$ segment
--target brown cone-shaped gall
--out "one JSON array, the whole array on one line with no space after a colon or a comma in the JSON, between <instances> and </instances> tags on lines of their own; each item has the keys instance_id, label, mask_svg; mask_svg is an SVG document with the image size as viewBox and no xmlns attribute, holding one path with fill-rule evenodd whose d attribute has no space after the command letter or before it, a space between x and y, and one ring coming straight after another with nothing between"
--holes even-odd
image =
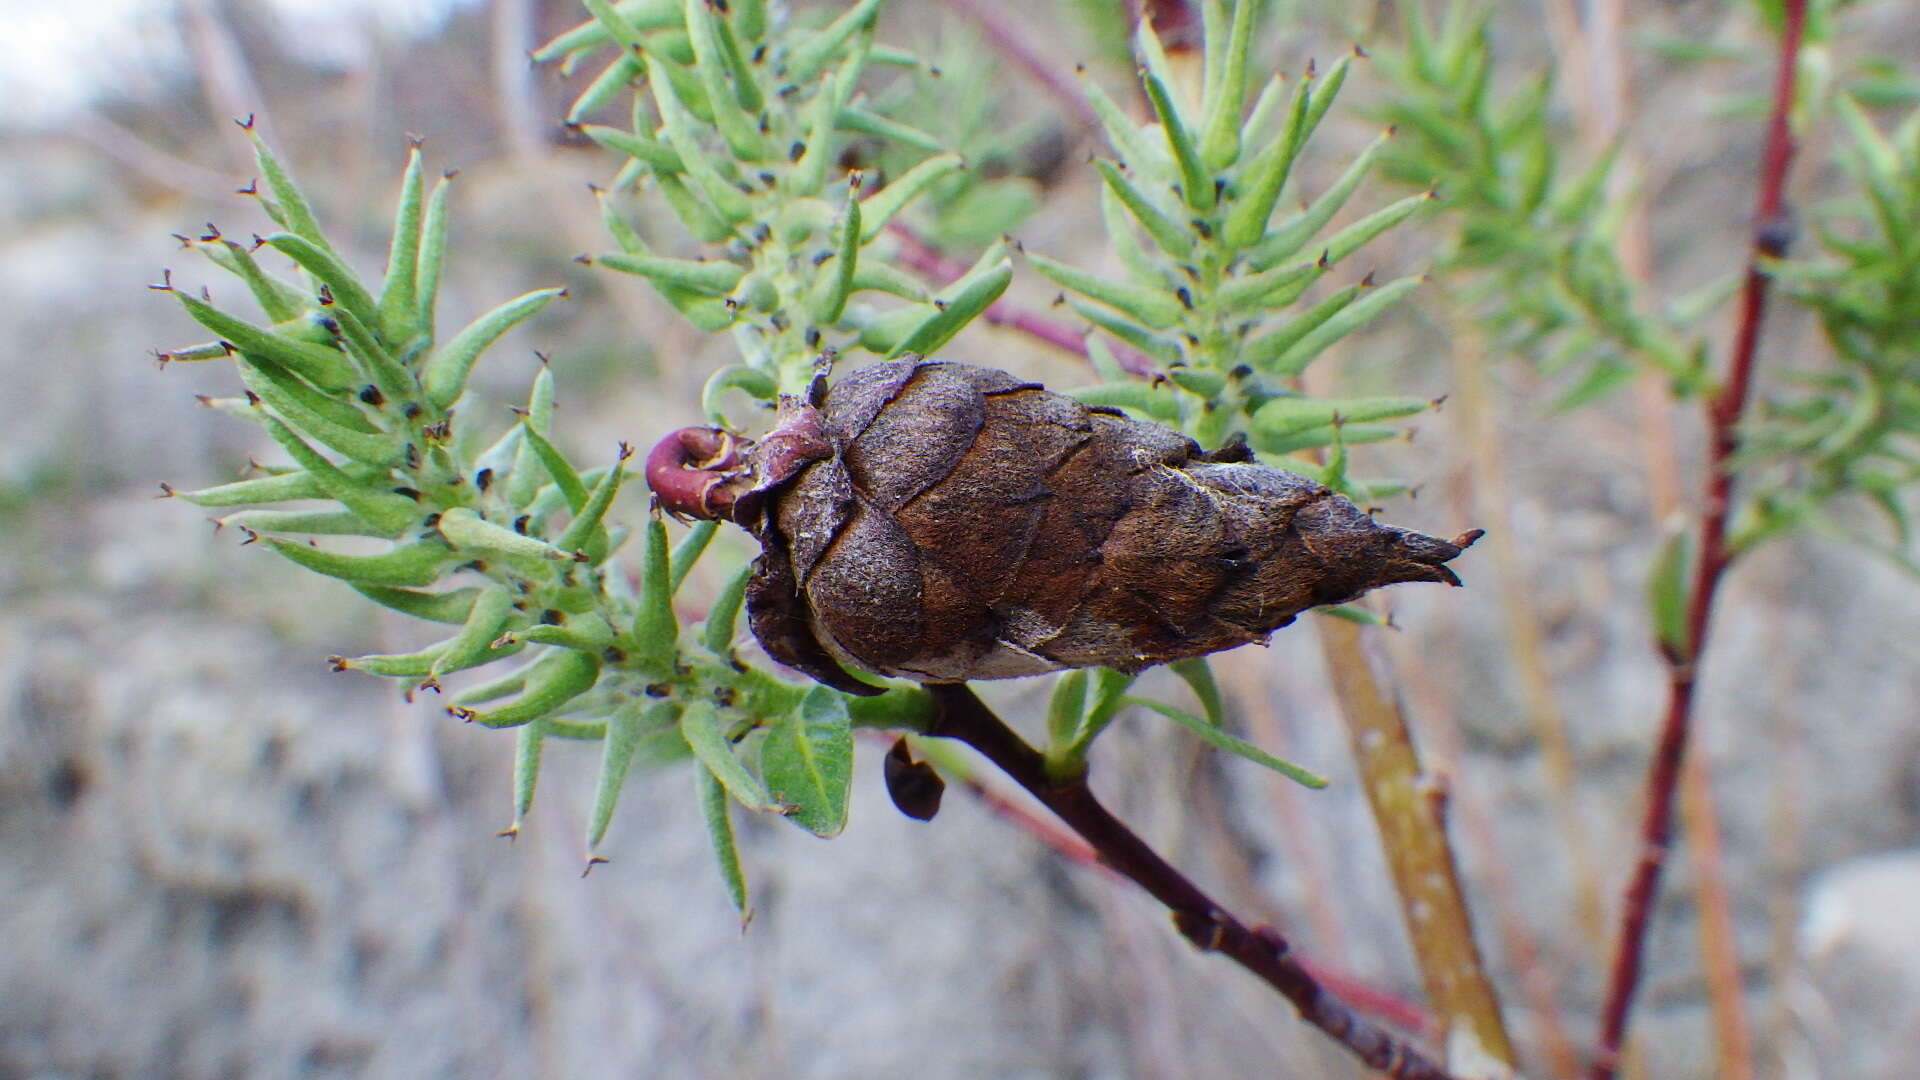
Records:
<instances>
[{"instance_id":1,"label":"brown cone-shaped gall","mask_svg":"<svg viewBox=\"0 0 1920 1080\"><path fill-rule=\"evenodd\" d=\"M772 657L849 693L876 692L847 674L844 667L929 683L1005 678L1094 665L1129 671L1260 641L1311 607L1346 602L1375 587L1406 581L1460 583L1447 564L1480 534L1471 532L1451 542L1375 522L1349 500L1302 476L1251 462L1243 445L1210 454L1175 431L1075 401L998 370L910 358L875 365L840 378L819 406L789 401L774 431L740 456L727 447L715 472L699 474L697 452L655 451L667 464L648 476L668 509L699 516L727 516L754 531L764 546L746 593L752 630ZM676 433L662 446L718 449L719 436Z\"/></svg>"}]
</instances>

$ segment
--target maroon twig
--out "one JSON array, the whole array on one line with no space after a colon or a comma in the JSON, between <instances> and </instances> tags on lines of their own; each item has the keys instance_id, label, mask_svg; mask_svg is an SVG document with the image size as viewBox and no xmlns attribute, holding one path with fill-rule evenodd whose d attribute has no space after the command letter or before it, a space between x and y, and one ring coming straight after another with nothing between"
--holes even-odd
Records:
<instances>
[{"instance_id":1,"label":"maroon twig","mask_svg":"<svg viewBox=\"0 0 1920 1080\"><path fill-rule=\"evenodd\" d=\"M982 316L988 323L1007 327L1084 358L1090 355L1083 333L1066 324L1045 317L1002 300L992 304ZM950 282L962 276L968 269L965 265L944 255L907 225L894 220L886 227L899 241L898 261L910 270L942 282ZM1113 342L1108 348L1124 370L1144 378L1153 378L1153 362L1144 354L1123 343Z\"/></svg>"},{"instance_id":2,"label":"maroon twig","mask_svg":"<svg viewBox=\"0 0 1920 1080\"><path fill-rule=\"evenodd\" d=\"M1050 776L1043 755L1020 738L963 683L928 686L939 710L928 734L954 739L972 747L1038 800L1091 846L1105 866L1136 883L1169 909L1177 929L1200 950L1222 953L1278 990L1311 1023L1325 1031L1368 1066L1396 1080L1448 1080L1450 1073L1423 1053L1355 1011L1290 954L1288 942L1271 927L1250 928L1210 898L1115 817L1095 798L1084 776L1062 781Z\"/></svg>"},{"instance_id":3,"label":"maroon twig","mask_svg":"<svg viewBox=\"0 0 1920 1080\"><path fill-rule=\"evenodd\" d=\"M1725 537L1734 479L1730 462L1738 447L1738 427L1748 400L1770 280L1760 260L1784 254L1790 230L1784 207L1784 185L1795 147L1789 125L1806 9L1806 0L1786 0L1777 72L1753 227L1754 231L1726 381L1708 402L1709 456L1696 565L1689 596L1685 642L1668 652L1669 682L1668 707L1647 777L1640 858L1625 894L1596 1057L1589 1071L1590 1080L1613 1080L1634 995L1641 974L1645 939L1672 833L1672 809L1691 726L1697 670L1718 585L1734 555Z\"/></svg>"}]
</instances>

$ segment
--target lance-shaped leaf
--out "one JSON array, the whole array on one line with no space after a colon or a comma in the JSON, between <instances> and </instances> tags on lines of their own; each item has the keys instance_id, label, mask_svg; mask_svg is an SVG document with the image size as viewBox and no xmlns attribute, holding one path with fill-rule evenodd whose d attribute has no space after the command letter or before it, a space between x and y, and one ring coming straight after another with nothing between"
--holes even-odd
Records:
<instances>
[{"instance_id":1,"label":"lance-shaped leaf","mask_svg":"<svg viewBox=\"0 0 1920 1080\"><path fill-rule=\"evenodd\" d=\"M1170 367L1183 362L1183 356L1177 343L1170 338L1152 332L1115 313L1094 306L1075 296L1068 295L1065 302L1075 313L1122 341L1145 353L1163 367Z\"/></svg>"},{"instance_id":2,"label":"lance-shaped leaf","mask_svg":"<svg viewBox=\"0 0 1920 1080\"><path fill-rule=\"evenodd\" d=\"M491 554L545 560L564 561L576 558L572 553L537 538L487 520L470 508L455 507L441 513L436 526L439 532L454 548L469 554Z\"/></svg>"},{"instance_id":3,"label":"lance-shaped leaf","mask_svg":"<svg viewBox=\"0 0 1920 1080\"><path fill-rule=\"evenodd\" d=\"M930 295L924 283L910 274L887 263L862 260L856 268L850 284L852 292L869 291L882 292L918 303L930 302Z\"/></svg>"},{"instance_id":4,"label":"lance-shaped leaf","mask_svg":"<svg viewBox=\"0 0 1920 1080\"><path fill-rule=\"evenodd\" d=\"M1278 758L1255 746L1230 734L1201 718L1156 701L1134 697L1128 699L1128 703L1146 708L1176 722L1212 746L1263 766L1304 786L1316 789L1327 787L1326 779L1303 768Z\"/></svg>"},{"instance_id":5,"label":"lance-shaped leaf","mask_svg":"<svg viewBox=\"0 0 1920 1080\"><path fill-rule=\"evenodd\" d=\"M1299 374L1325 349L1348 334L1365 326L1391 306L1397 303L1425 280L1423 275L1412 275L1373 289L1339 311L1302 337L1267 366L1266 370L1288 377Z\"/></svg>"},{"instance_id":6,"label":"lance-shaped leaf","mask_svg":"<svg viewBox=\"0 0 1920 1080\"><path fill-rule=\"evenodd\" d=\"M536 720L517 729L513 773L513 815L510 825L499 835L510 838L517 836L526 816L530 811L536 788L546 735L544 721Z\"/></svg>"},{"instance_id":7,"label":"lance-shaped leaf","mask_svg":"<svg viewBox=\"0 0 1920 1080\"><path fill-rule=\"evenodd\" d=\"M1066 747L1074 743L1084 716L1088 676L1084 668L1068 672L1059 678L1049 699L1047 726L1050 747Z\"/></svg>"},{"instance_id":8,"label":"lance-shaped leaf","mask_svg":"<svg viewBox=\"0 0 1920 1080\"><path fill-rule=\"evenodd\" d=\"M343 390L357 383L356 373L347 359L337 350L264 329L221 311L210 304L176 288L173 293L194 320L234 347L275 363L299 375L323 390Z\"/></svg>"},{"instance_id":9,"label":"lance-shaped leaf","mask_svg":"<svg viewBox=\"0 0 1920 1080\"><path fill-rule=\"evenodd\" d=\"M444 265L448 228L448 209L453 173L448 172L436 185L427 203L422 226L414 292L417 308L417 324L421 334L430 339L434 336L436 303Z\"/></svg>"},{"instance_id":10,"label":"lance-shaped leaf","mask_svg":"<svg viewBox=\"0 0 1920 1080\"><path fill-rule=\"evenodd\" d=\"M761 773L773 798L793 808L789 818L816 835L829 838L843 830L847 816L853 748L850 722L843 695L824 686L815 686L808 691L799 708L779 719L768 731L761 750Z\"/></svg>"},{"instance_id":11,"label":"lance-shaped leaf","mask_svg":"<svg viewBox=\"0 0 1920 1080\"><path fill-rule=\"evenodd\" d=\"M796 46L789 55L785 70L786 80L802 84L813 81L839 56L856 33L871 24L882 0L861 0L856 5L844 12L824 29Z\"/></svg>"},{"instance_id":12,"label":"lance-shaped leaf","mask_svg":"<svg viewBox=\"0 0 1920 1080\"><path fill-rule=\"evenodd\" d=\"M1147 168L1164 157L1133 121L1094 80L1085 68L1081 66L1078 70L1086 97L1100 121L1108 141L1123 162L1128 162L1135 168Z\"/></svg>"},{"instance_id":13,"label":"lance-shaped leaf","mask_svg":"<svg viewBox=\"0 0 1920 1080\"><path fill-rule=\"evenodd\" d=\"M639 32L673 28L681 25L682 15L680 0L621 0L612 6L623 26L631 28L637 40ZM581 51L595 49L615 40L607 24L596 17L582 22L552 39L533 53L531 58L537 63L546 63Z\"/></svg>"},{"instance_id":14,"label":"lance-shaped leaf","mask_svg":"<svg viewBox=\"0 0 1920 1080\"><path fill-rule=\"evenodd\" d=\"M613 813L627 778L635 753L646 734L666 724L673 706L667 702L656 702L642 710L637 704L624 707L609 716L603 743L601 764L588 825L587 842L588 870L595 862L604 862L598 851L610 825Z\"/></svg>"},{"instance_id":15,"label":"lance-shaped leaf","mask_svg":"<svg viewBox=\"0 0 1920 1080\"><path fill-rule=\"evenodd\" d=\"M256 163L267 183L278 218L288 230L322 249L331 250L304 195L273 153L268 148L249 123L246 128L253 144Z\"/></svg>"},{"instance_id":16,"label":"lance-shaped leaf","mask_svg":"<svg viewBox=\"0 0 1920 1080\"><path fill-rule=\"evenodd\" d=\"M1216 201L1215 187L1199 157L1198 149L1166 86L1160 78L1149 74L1144 80L1144 86L1180 173L1182 193L1188 207L1202 214L1212 210Z\"/></svg>"},{"instance_id":17,"label":"lance-shaped leaf","mask_svg":"<svg viewBox=\"0 0 1920 1080\"><path fill-rule=\"evenodd\" d=\"M564 531L554 542L555 546L565 551L587 550L591 558L594 554L593 548L600 548L600 557L605 557L606 535L602 526L607 512L618 493L624 474L624 464L632 451L623 443L619 457L615 465L604 473Z\"/></svg>"},{"instance_id":18,"label":"lance-shaped leaf","mask_svg":"<svg viewBox=\"0 0 1920 1080\"><path fill-rule=\"evenodd\" d=\"M731 69L716 24L720 17L711 9L709 0L685 0L684 19L694 55L694 68L713 112L714 123L736 159L745 162L759 161L769 156L770 150L766 140L756 128L758 105L747 106L730 84Z\"/></svg>"},{"instance_id":19,"label":"lance-shaped leaf","mask_svg":"<svg viewBox=\"0 0 1920 1080\"><path fill-rule=\"evenodd\" d=\"M494 728L515 727L548 717L595 685L599 671L599 657L575 650L555 648L549 650L526 673L521 694L506 704L491 710L475 710L462 705L449 706L448 712L461 719Z\"/></svg>"},{"instance_id":20,"label":"lance-shaped leaf","mask_svg":"<svg viewBox=\"0 0 1920 1080\"><path fill-rule=\"evenodd\" d=\"M661 116L663 133L680 158L686 171L722 218L735 226L753 217L753 205L746 195L718 171L712 155L706 153L700 142L701 125L682 99L671 78L655 77L649 83ZM671 66L666 61L655 58L649 62L649 70L656 73Z\"/></svg>"},{"instance_id":21,"label":"lance-shaped leaf","mask_svg":"<svg viewBox=\"0 0 1920 1080\"><path fill-rule=\"evenodd\" d=\"M929 355L935 352L996 301L1012 280L1011 260L1003 256L997 264L962 279L945 291L944 306L912 331L892 349L891 355L910 353Z\"/></svg>"},{"instance_id":22,"label":"lance-shaped leaf","mask_svg":"<svg viewBox=\"0 0 1920 1080\"><path fill-rule=\"evenodd\" d=\"M280 554L310 570L355 584L404 587L420 587L436 583L443 569L451 562L449 549L437 541L427 540L397 546L387 552L368 555L353 555L324 550L302 543L267 537L262 540Z\"/></svg>"},{"instance_id":23,"label":"lance-shaped leaf","mask_svg":"<svg viewBox=\"0 0 1920 1080\"><path fill-rule=\"evenodd\" d=\"M736 631L737 619L743 604L745 591L752 567L743 567L728 582L716 597L704 625L702 639L708 651L728 661L732 660L731 646Z\"/></svg>"},{"instance_id":24,"label":"lance-shaped leaf","mask_svg":"<svg viewBox=\"0 0 1920 1080\"><path fill-rule=\"evenodd\" d=\"M1341 423L1296 430L1290 435L1270 435L1258 426L1251 428L1251 444L1260 452L1274 455L1292 453L1296 451L1387 441L1400 435L1400 429L1377 425ZM1288 463L1290 467L1334 489L1344 491L1350 486L1339 469L1329 466L1317 467L1311 462L1295 460Z\"/></svg>"},{"instance_id":25,"label":"lance-shaped leaf","mask_svg":"<svg viewBox=\"0 0 1920 1080\"><path fill-rule=\"evenodd\" d=\"M312 303L312 297L300 289L263 270L248 249L223 237L216 236L210 239L204 237L192 244L217 265L241 278L246 284L270 322L278 324L299 318Z\"/></svg>"},{"instance_id":26,"label":"lance-shaped leaf","mask_svg":"<svg viewBox=\"0 0 1920 1080\"><path fill-rule=\"evenodd\" d=\"M830 326L840 319L852 290L855 273L858 267L862 233L861 221L862 215L861 204L850 186L846 207L839 231L833 268L818 281L814 289L812 318L816 324Z\"/></svg>"},{"instance_id":27,"label":"lance-shaped leaf","mask_svg":"<svg viewBox=\"0 0 1920 1080\"><path fill-rule=\"evenodd\" d=\"M1249 260L1256 270L1265 270L1297 254L1341 208L1357 187L1381 149L1392 134L1390 130L1383 133L1362 152L1334 184L1297 216L1283 223L1254 245Z\"/></svg>"},{"instance_id":28,"label":"lance-shaped leaf","mask_svg":"<svg viewBox=\"0 0 1920 1080\"><path fill-rule=\"evenodd\" d=\"M640 134L598 124L584 124L580 130L600 145L624 154L644 163L661 173L670 174L684 171L679 156L671 147Z\"/></svg>"},{"instance_id":29,"label":"lance-shaped leaf","mask_svg":"<svg viewBox=\"0 0 1920 1080\"><path fill-rule=\"evenodd\" d=\"M669 590L676 594L686 578L707 548L718 529L718 523L710 520L702 520L694 524L683 539L674 547L670 557L670 573Z\"/></svg>"},{"instance_id":30,"label":"lance-shaped leaf","mask_svg":"<svg viewBox=\"0 0 1920 1080\"><path fill-rule=\"evenodd\" d=\"M1324 257L1328 265L1337 264L1389 229L1401 223L1416 212L1434 201L1435 195L1430 191L1402 199L1368 215L1335 233L1326 243Z\"/></svg>"},{"instance_id":31,"label":"lance-shaped leaf","mask_svg":"<svg viewBox=\"0 0 1920 1080\"><path fill-rule=\"evenodd\" d=\"M1172 296L1160 289L1109 280L1038 254L1027 253L1027 261L1042 275L1062 286L1114 308L1143 325L1156 330L1171 327L1181 320L1185 308Z\"/></svg>"},{"instance_id":32,"label":"lance-shaped leaf","mask_svg":"<svg viewBox=\"0 0 1920 1080\"><path fill-rule=\"evenodd\" d=\"M608 253L596 257L596 261L614 269L645 277L657 284L672 286L714 296L722 296L738 285L745 274L744 268L731 262L692 260L650 255L621 253Z\"/></svg>"},{"instance_id":33,"label":"lance-shaped leaf","mask_svg":"<svg viewBox=\"0 0 1920 1080\"><path fill-rule=\"evenodd\" d=\"M217 519L217 525L261 533L317 535L353 535L388 538L394 534L378 529L348 510L256 510L242 511Z\"/></svg>"},{"instance_id":34,"label":"lance-shaped leaf","mask_svg":"<svg viewBox=\"0 0 1920 1080\"><path fill-rule=\"evenodd\" d=\"M1220 688L1205 657L1195 657L1172 662L1168 667L1188 685L1200 702L1207 722L1215 728L1223 727L1225 715L1225 704Z\"/></svg>"},{"instance_id":35,"label":"lance-shaped leaf","mask_svg":"<svg viewBox=\"0 0 1920 1080\"><path fill-rule=\"evenodd\" d=\"M1658 644L1669 659L1678 664L1692 659L1693 651L1688 615L1688 593L1695 562L1690 534L1684 529L1668 529L1648 578L1649 607Z\"/></svg>"},{"instance_id":36,"label":"lance-shaped leaf","mask_svg":"<svg viewBox=\"0 0 1920 1080\"><path fill-rule=\"evenodd\" d=\"M720 781L730 795L748 809L757 812L780 809L780 805L774 801L763 784L747 770L736 755L732 744L722 730L718 712L709 702L695 701L682 710L679 729L696 757L706 769Z\"/></svg>"},{"instance_id":37,"label":"lance-shaped leaf","mask_svg":"<svg viewBox=\"0 0 1920 1080\"><path fill-rule=\"evenodd\" d=\"M541 432L529 425L523 425L523 439L530 446L553 481L570 512L577 513L585 506L588 496L588 490L583 480L564 457Z\"/></svg>"},{"instance_id":38,"label":"lance-shaped leaf","mask_svg":"<svg viewBox=\"0 0 1920 1080\"><path fill-rule=\"evenodd\" d=\"M1180 416L1179 402L1172 394L1159 392L1148 383L1135 379L1130 381L1075 388L1068 391L1068 395L1088 405L1131 410L1150 420L1161 423L1178 423Z\"/></svg>"},{"instance_id":39,"label":"lance-shaped leaf","mask_svg":"<svg viewBox=\"0 0 1920 1080\"><path fill-rule=\"evenodd\" d=\"M503 639L555 646L599 654L616 644L616 633L604 618L591 611L572 616L563 624L539 623L503 635Z\"/></svg>"},{"instance_id":40,"label":"lance-shaped leaf","mask_svg":"<svg viewBox=\"0 0 1920 1080\"><path fill-rule=\"evenodd\" d=\"M458 625L466 622L481 591L478 587L466 587L439 592L427 592L409 589L357 584L353 588L360 594L389 609L426 621Z\"/></svg>"},{"instance_id":41,"label":"lance-shaped leaf","mask_svg":"<svg viewBox=\"0 0 1920 1080\"><path fill-rule=\"evenodd\" d=\"M1284 186L1302 141L1299 137L1311 99L1312 74L1310 69L1294 89L1285 125L1273 138L1242 170L1235 184L1236 193L1222 229L1223 240L1235 249L1249 247L1264 235L1279 195Z\"/></svg>"},{"instance_id":42,"label":"lance-shaped leaf","mask_svg":"<svg viewBox=\"0 0 1920 1080\"><path fill-rule=\"evenodd\" d=\"M417 271L424 206L424 184L421 154L417 145L410 150L391 238L388 265L377 302L378 327L388 341L402 342L411 337L418 322Z\"/></svg>"},{"instance_id":43,"label":"lance-shaped leaf","mask_svg":"<svg viewBox=\"0 0 1920 1080\"><path fill-rule=\"evenodd\" d=\"M1250 314L1282 308L1296 299L1325 273L1331 262L1317 259L1259 273L1238 277L1223 285L1215 295L1222 310L1237 314Z\"/></svg>"},{"instance_id":44,"label":"lance-shaped leaf","mask_svg":"<svg viewBox=\"0 0 1920 1080\"><path fill-rule=\"evenodd\" d=\"M751 916L747 885L736 844L725 789L715 774L702 765L693 770L702 812L720 871L730 899L740 914L743 928Z\"/></svg>"},{"instance_id":45,"label":"lance-shaped leaf","mask_svg":"<svg viewBox=\"0 0 1920 1080\"><path fill-rule=\"evenodd\" d=\"M177 491L163 484L164 496L180 498L197 506L208 508L255 505L263 503L328 497L318 478L302 469L256 477L192 491Z\"/></svg>"},{"instance_id":46,"label":"lance-shaped leaf","mask_svg":"<svg viewBox=\"0 0 1920 1080\"><path fill-rule=\"evenodd\" d=\"M1232 20L1218 74L1205 103L1203 132L1200 142L1200 158L1206 167L1213 170L1225 169L1234 163L1240 153L1241 112L1244 102L1247 60L1250 49L1253 17L1258 4L1255 0L1235 0L1232 6Z\"/></svg>"},{"instance_id":47,"label":"lance-shaped leaf","mask_svg":"<svg viewBox=\"0 0 1920 1080\"><path fill-rule=\"evenodd\" d=\"M403 453L403 444L399 438L383 433L370 433L345 426L315 408L318 403L307 401L296 388L300 385L289 376L276 373L269 366L249 363L243 354L239 367L243 381L280 418L347 457L369 465L384 466L399 462ZM410 508L404 518L397 514L388 516L400 528L415 515ZM327 406L339 406L344 403L328 401Z\"/></svg>"},{"instance_id":48,"label":"lance-shaped leaf","mask_svg":"<svg viewBox=\"0 0 1920 1080\"><path fill-rule=\"evenodd\" d=\"M505 629L514 612L515 592L506 585L497 583L485 587L477 597L460 631L447 644L446 648L435 661L428 675L430 681L437 681L439 676L485 663L506 654L506 650L495 650L492 645Z\"/></svg>"},{"instance_id":49,"label":"lance-shaped leaf","mask_svg":"<svg viewBox=\"0 0 1920 1080\"><path fill-rule=\"evenodd\" d=\"M265 243L291 258L312 276L326 286L336 302L352 312L368 325L377 325L377 308L374 299L353 271L332 251L296 234L281 231L265 238Z\"/></svg>"},{"instance_id":50,"label":"lance-shaped leaf","mask_svg":"<svg viewBox=\"0 0 1920 1080\"><path fill-rule=\"evenodd\" d=\"M577 125L613 100L643 75L644 67L635 55L622 53L615 56L585 88L569 107L566 117L566 123Z\"/></svg>"},{"instance_id":51,"label":"lance-shaped leaf","mask_svg":"<svg viewBox=\"0 0 1920 1080\"><path fill-rule=\"evenodd\" d=\"M540 311L555 298L565 294L565 289L549 288L532 291L506 303L479 317L435 351L424 367L421 380L428 400L436 407L446 409L459 398L478 355L508 330Z\"/></svg>"},{"instance_id":52,"label":"lance-shaped leaf","mask_svg":"<svg viewBox=\"0 0 1920 1080\"><path fill-rule=\"evenodd\" d=\"M387 531L388 535L397 534L422 516L418 507L407 497L389 492L351 475L321 455L284 424L269 416L260 418L267 431L318 484L323 492L375 527Z\"/></svg>"},{"instance_id":53,"label":"lance-shaped leaf","mask_svg":"<svg viewBox=\"0 0 1920 1080\"><path fill-rule=\"evenodd\" d=\"M524 507L533 499L540 486L546 482L547 473L539 451L524 433L530 431L537 436L551 429L554 407L554 382L550 367L542 364L534 379L518 431L522 432L507 479L506 492L508 504L515 507Z\"/></svg>"},{"instance_id":54,"label":"lance-shaped leaf","mask_svg":"<svg viewBox=\"0 0 1920 1080\"><path fill-rule=\"evenodd\" d=\"M855 104L842 107L836 117L837 126L844 130L866 135L937 155L947 150L947 145L938 137Z\"/></svg>"},{"instance_id":55,"label":"lance-shaped leaf","mask_svg":"<svg viewBox=\"0 0 1920 1080\"><path fill-rule=\"evenodd\" d=\"M297 427L320 437L323 428L339 428L352 435L377 439L383 434L351 400L320 392L285 369L241 351L236 358L236 367L246 387L278 411L287 411L286 418ZM387 464L388 457L383 456L364 460L375 465ZM311 418L317 420L322 427L309 428L305 422ZM395 441L387 450L396 452L400 445ZM341 447L335 446L351 456L359 456Z\"/></svg>"},{"instance_id":56,"label":"lance-shaped leaf","mask_svg":"<svg viewBox=\"0 0 1920 1080\"><path fill-rule=\"evenodd\" d=\"M1111 162L1098 158L1094 163L1108 187L1163 251L1176 257L1183 257L1191 251L1193 239L1187 228L1155 207L1147 196Z\"/></svg>"},{"instance_id":57,"label":"lance-shaped leaf","mask_svg":"<svg viewBox=\"0 0 1920 1080\"><path fill-rule=\"evenodd\" d=\"M860 227L859 236L861 243L872 242L897 213L936 182L965 165L958 154L942 153L923 161L860 202Z\"/></svg>"},{"instance_id":58,"label":"lance-shaped leaf","mask_svg":"<svg viewBox=\"0 0 1920 1080\"><path fill-rule=\"evenodd\" d=\"M641 603L632 632L635 645L634 665L651 677L663 678L671 674L678 635L678 627L672 606L671 568L664 521L656 519L650 521L645 531L641 578Z\"/></svg>"},{"instance_id":59,"label":"lance-shaped leaf","mask_svg":"<svg viewBox=\"0 0 1920 1080\"><path fill-rule=\"evenodd\" d=\"M1275 398L1260 406L1252 418L1253 425L1264 433L1277 438L1320 427L1349 422L1365 423L1414 415L1431 407L1432 402L1422 398L1382 396L1381 397L1333 399L1302 397Z\"/></svg>"}]
</instances>

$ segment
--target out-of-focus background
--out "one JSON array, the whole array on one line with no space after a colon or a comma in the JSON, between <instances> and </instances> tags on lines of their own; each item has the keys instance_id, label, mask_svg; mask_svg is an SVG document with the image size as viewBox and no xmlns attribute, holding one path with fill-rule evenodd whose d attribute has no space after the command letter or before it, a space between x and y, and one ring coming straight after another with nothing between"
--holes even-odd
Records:
<instances>
[{"instance_id":1,"label":"out-of-focus background","mask_svg":"<svg viewBox=\"0 0 1920 1080\"><path fill-rule=\"evenodd\" d=\"M960 790L931 826L903 819L879 786L879 747L862 745L850 828L828 843L773 820L740 825L757 915L743 935L715 872L684 770L634 777L598 870L579 876L592 749L555 747L528 827L507 843L510 741L323 663L325 655L413 648L418 629L223 533L155 486L220 483L269 450L256 431L198 407L194 394L232 392L223 365L155 365L151 351L204 337L148 281L222 282L168 234L263 229L257 208L232 193L252 172L234 117L256 113L351 258L376 268L409 133L424 136L431 166L460 169L445 322L450 326L537 284L566 283L573 296L493 350L478 389L509 402L547 351L560 378L561 435L574 450L651 439L696 417L697 388L728 346L689 329L641 285L568 262L603 245L589 184L614 164L556 122L581 83L526 64L527 50L583 16L562 0L314 4L141 0L60 5L0 0L0 782L0 1076L1344 1077L1359 1069L1234 966L1192 952L1143 896L1058 854ZM1633 857L1639 783L1664 684L1643 620L1643 584L1659 533L1646 488L1660 468L1693 491L1699 431L1679 414L1677 457L1650 466L1631 396L1571 414L1547 411L1557 389L1517 363L1489 362L1512 552L1462 559L1466 590L1398 589L1384 648L1449 802L1482 943L1531 1070L1547 1076L1555 1048L1590 1044L1612 911ZM1795 539L1763 550L1729 580L1704 678L1699 748L1716 808L1756 1076L1906 1078L1920 1047L1920 585L1848 548ZM1096 784L1144 835L1237 909L1274 923L1337 978L1417 1002L1419 985L1312 634L1295 629L1216 663L1247 736L1335 779L1311 794L1140 717L1103 743ZM1696 283L1741 263L1759 120L1734 105L1768 78L1764 39L1748 4L1644 1L1577 6L1624 16L1629 144L1644 161L1654 279ZM1020 229L1030 246L1100 262L1093 136L1008 62L995 113L1027 139L1007 169L1029 176L1042 209ZM1643 1077L1715 1076L1691 852L1681 851L1659 908L1637 1030ZM937 57L993 57L979 16L1005 22L1062 73L1101 48L1072 4L895 3L881 37ZM1489 482L1457 408L1421 420L1416 443L1362 451L1421 490L1386 507L1392 521L1445 534L1468 526ZM1424 310L1367 338L1348 367L1407 392L1458 393L1445 312ZM1289 67L1346 49L1355 13L1343 6L1275 0L1284 32L1261 51ZM982 326L944 353L1068 384L1086 377L1073 357ZM1835 44L1920 63L1920 23L1905 4L1844 10ZM1555 6L1513 3L1494 16L1501 59L1518 73L1556 62ZM1331 177L1372 132L1356 111L1379 92L1363 66L1301 169ZM1563 714L1578 768L1570 785L1545 768L1531 717ZM1729 58L1681 67L1636 44L1649 34L1734 45ZM1773 326L1762 365L1816 340L1790 313ZM990 688L1016 722L1032 721L1045 686ZM1379 256L1404 274L1430 242L1414 229ZM1824 140L1809 138L1795 189L1829 176ZM1013 296L1042 310L1056 291L1023 271ZM1514 626L1537 628L1537 666L1515 664Z\"/></svg>"}]
</instances>

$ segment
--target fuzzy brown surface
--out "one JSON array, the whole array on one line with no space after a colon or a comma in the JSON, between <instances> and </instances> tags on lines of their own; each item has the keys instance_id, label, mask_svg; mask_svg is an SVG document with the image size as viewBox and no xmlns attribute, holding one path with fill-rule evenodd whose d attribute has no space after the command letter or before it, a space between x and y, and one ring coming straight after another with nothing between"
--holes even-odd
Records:
<instances>
[{"instance_id":1,"label":"fuzzy brown surface","mask_svg":"<svg viewBox=\"0 0 1920 1080\"><path fill-rule=\"evenodd\" d=\"M838 686L846 677L821 666L827 656L869 672L930 682L1017 677L1067 668L1102 666L1128 671L1259 641L1307 608L1350 600L1371 588L1402 581L1456 581L1442 565L1460 546L1374 522L1350 501L1299 475L1241 460L1245 451L1208 454L1180 433L1081 403L995 369L909 358L876 365L841 378L820 411L832 455L808 465L774 495L759 529L765 550L748 597L755 631L774 657Z\"/></svg>"}]
</instances>

